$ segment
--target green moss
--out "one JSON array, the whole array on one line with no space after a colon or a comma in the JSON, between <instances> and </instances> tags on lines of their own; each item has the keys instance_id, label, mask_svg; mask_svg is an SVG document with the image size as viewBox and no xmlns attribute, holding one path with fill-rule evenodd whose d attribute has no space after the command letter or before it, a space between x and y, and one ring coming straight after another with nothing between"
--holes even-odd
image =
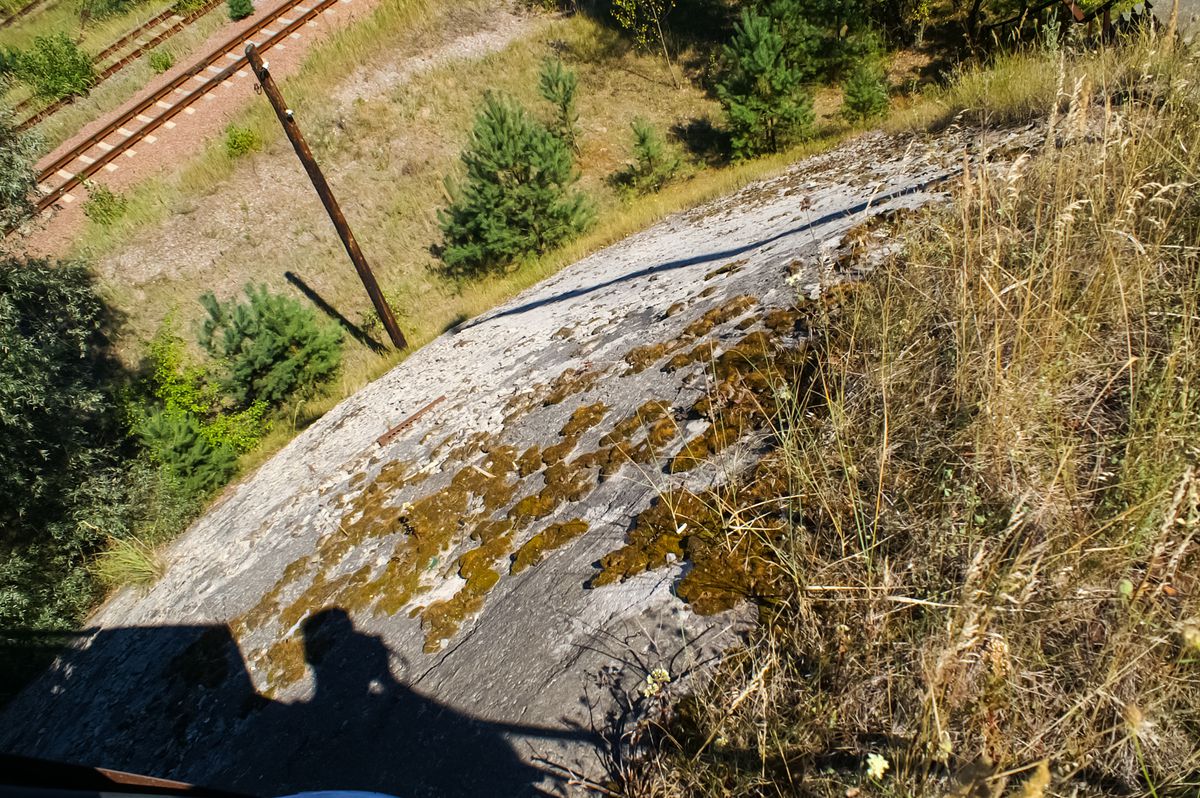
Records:
<instances>
[{"instance_id":1,"label":"green moss","mask_svg":"<svg viewBox=\"0 0 1200 798\"><path fill-rule=\"evenodd\" d=\"M303 642L297 636L292 636L275 643L253 662L255 669L264 672L267 685L264 695L268 698L274 698L282 689L301 680L307 674L307 664L304 654Z\"/></svg>"},{"instance_id":2,"label":"green moss","mask_svg":"<svg viewBox=\"0 0 1200 798\"><path fill-rule=\"evenodd\" d=\"M777 308L769 312L763 319L764 326L777 335L786 335L797 331L800 322L803 317L801 313L791 308Z\"/></svg>"},{"instance_id":3,"label":"green moss","mask_svg":"<svg viewBox=\"0 0 1200 798\"><path fill-rule=\"evenodd\" d=\"M600 570L591 581L592 588L617 582L677 560L686 559L691 565L675 590L698 614L711 614L723 611L748 598L769 602L778 591L779 582L786 577L770 553L783 542L790 491L780 461L769 458L760 463L747 479L700 494L680 489L662 496L637 518L624 546L600 558Z\"/></svg>"},{"instance_id":4,"label":"green moss","mask_svg":"<svg viewBox=\"0 0 1200 798\"><path fill-rule=\"evenodd\" d=\"M510 573L515 574L541 562L550 551L560 548L585 533L590 526L579 518L569 521L550 525L520 547L514 556Z\"/></svg>"},{"instance_id":5,"label":"green moss","mask_svg":"<svg viewBox=\"0 0 1200 798\"><path fill-rule=\"evenodd\" d=\"M467 582L451 599L432 603L422 611L420 615L426 634L424 649L428 654L439 650L443 642L456 634L464 619L480 610L487 594L499 581L500 575L493 567L497 560L508 554L511 540L507 534L495 534L495 527L482 534L486 539L482 545L463 554L457 562L459 575ZM512 526L510 522L507 527L510 531Z\"/></svg>"}]
</instances>

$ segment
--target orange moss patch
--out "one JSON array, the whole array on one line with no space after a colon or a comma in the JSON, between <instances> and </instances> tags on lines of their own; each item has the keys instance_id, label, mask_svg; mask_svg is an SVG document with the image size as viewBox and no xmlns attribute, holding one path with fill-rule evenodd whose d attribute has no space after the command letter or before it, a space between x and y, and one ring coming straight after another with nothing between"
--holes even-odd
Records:
<instances>
[{"instance_id":1,"label":"orange moss patch","mask_svg":"<svg viewBox=\"0 0 1200 798\"><path fill-rule=\"evenodd\" d=\"M683 332L684 336L693 339L706 335L715 327L737 318L758 303L757 298L749 295L743 295L732 299L722 305L708 311L685 328Z\"/></svg>"},{"instance_id":2,"label":"orange moss patch","mask_svg":"<svg viewBox=\"0 0 1200 798\"><path fill-rule=\"evenodd\" d=\"M790 493L779 462L764 460L746 480L699 494L680 489L657 499L652 506L638 516L623 547L600 558L601 569L590 583L593 588L613 583L684 558L692 565L675 590L699 615L725 611L746 598L768 599L775 594L777 581L785 577L769 553L783 541Z\"/></svg>"},{"instance_id":3,"label":"orange moss patch","mask_svg":"<svg viewBox=\"0 0 1200 798\"><path fill-rule=\"evenodd\" d=\"M742 269L748 261L745 259L741 259L729 263L715 269L705 274L703 279L706 281L719 276L733 274Z\"/></svg>"},{"instance_id":4,"label":"orange moss patch","mask_svg":"<svg viewBox=\"0 0 1200 798\"><path fill-rule=\"evenodd\" d=\"M697 362L710 362L714 359L717 346L713 341L707 340L685 353L678 353L664 365L663 370L669 372L675 371Z\"/></svg>"},{"instance_id":5,"label":"orange moss patch","mask_svg":"<svg viewBox=\"0 0 1200 798\"><path fill-rule=\"evenodd\" d=\"M585 533L590 526L579 518L569 521L551 525L521 546L514 556L510 572L514 574L539 563L552 551L561 547Z\"/></svg>"},{"instance_id":6,"label":"orange moss patch","mask_svg":"<svg viewBox=\"0 0 1200 798\"><path fill-rule=\"evenodd\" d=\"M624 360L628 366L622 376L629 376L643 372L683 344L678 341L662 342L640 346L630 350L625 356Z\"/></svg>"},{"instance_id":7,"label":"orange moss patch","mask_svg":"<svg viewBox=\"0 0 1200 798\"><path fill-rule=\"evenodd\" d=\"M578 408L560 431L560 437L577 440L585 432L598 424L608 412L609 408L601 401L596 403Z\"/></svg>"},{"instance_id":8,"label":"orange moss patch","mask_svg":"<svg viewBox=\"0 0 1200 798\"><path fill-rule=\"evenodd\" d=\"M560 403L570 396L588 390L595 385L601 376L600 372L589 370L568 368L557 377L550 387L550 391L543 400L543 406L550 406Z\"/></svg>"}]
</instances>

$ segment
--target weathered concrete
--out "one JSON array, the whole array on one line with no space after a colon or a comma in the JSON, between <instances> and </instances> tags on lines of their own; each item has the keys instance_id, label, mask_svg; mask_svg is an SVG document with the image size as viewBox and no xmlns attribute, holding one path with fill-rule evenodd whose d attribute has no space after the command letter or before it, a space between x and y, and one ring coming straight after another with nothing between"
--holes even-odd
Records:
<instances>
[{"instance_id":1,"label":"weathered concrete","mask_svg":"<svg viewBox=\"0 0 1200 798\"><path fill-rule=\"evenodd\" d=\"M542 789L568 793L563 769L599 776L602 759L590 730L613 706L604 683L618 677L630 684L662 665L678 679L737 637L739 614L697 618L671 592L683 563L594 590L585 588L599 557L621 545L631 520L671 481L715 482L754 456L750 443L727 453L720 462L672 477L661 467L705 422L687 421L651 464L626 464L607 480L588 476L578 500L565 499L550 515L516 528L486 561L500 576L443 642L424 630L413 613L465 589L463 554L479 547L478 524L543 489L544 470L522 477L497 472L496 451L562 443L560 431L576 411L601 401L608 409L598 424L577 435L576 453L596 450L598 439L651 398L686 409L707 389L704 362L668 373L656 362L633 374L625 358L637 346L677 339L685 327L736 296L752 295L759 303L702 333L722 348L756 327L746 320L792 302L797 290L822 281L822 262L841 235L874 213L927 203L975 145L967 135L903 141L875 134L794 166L786 174L673 218L564 270L497 309L446 334L332 411L224 497L169 551L169 572L147 595L120 594L92 619L97 631L0 715L0 750L121 768L265 794L324 787L370 788L405 795L519 795ZM509 557L549 524L572 519L587 521L587 532L546 549L544 560L512 575ZM381 450L375 438L443 394L447 398ZM386 577L393 563L421 571L409 595ZM557 379L571 368L586 376L558 403L551 398ZM448 498L435 517L413 522L423 499L439 491ZM456 473L482 484L470 497L446 493ZM327 606L350 610L323 615L318 629L310 618ZM401 602L380 612L385 595ZM361 513L385 516L371 527ZM409 479L394 478L407 462Z\"/></svg>"}]
</instances>

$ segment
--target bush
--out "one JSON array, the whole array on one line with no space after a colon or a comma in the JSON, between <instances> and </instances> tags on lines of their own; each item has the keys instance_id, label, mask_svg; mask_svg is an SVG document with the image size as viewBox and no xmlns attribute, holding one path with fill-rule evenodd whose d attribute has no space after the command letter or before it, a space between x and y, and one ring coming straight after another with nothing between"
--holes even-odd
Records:
<instances>
[{"instance_id":1,"label":"bush","mask_svg":"<svg viewBox=\"0 0 1200 798\"><path fill-rule=\"evenodd\" d=\"M86 217L99 225L106 226L113 224L124 214L128 206L128 199L122 195L111 190L104 186L87 180L84 185L88 192L88 198L83 205L83 210Z\"/></svg>"},{"instance_id":2,"label":"bush","mask_svg":"<svg viewBox=\"0 0 1200 798\"><path fill-rule=\"evenodd\" d=\"M0 261L0 425L0 613L0 627L60 628L73 623L95 595L83 567L88 556L102 544L106 521L94 517L96 508L115 506L121 482L111 472L123 426L112 385L117 370L108 354L106 331L112 319L98 294L90 272L82 265L10 258Z\"/></svg>"},{"instance_id":3,"label":"bush","mask_svg":"<svg viewBox=\"0 0 1200 798\"><path fill-rule=\"evenodd\" d=\"M472 275L487 269L502 266L529 255L544 252L585 229L592 221L592 211L583 194L570 190L578 178L570 148L514 102L489 93L476 119L470 146L461 156L467 170L466 183L460 186L446 185L453 198L451 206L438 214L445 241L441 254L451 274Z\"/></svg>"},{"instance_id":4,"label":"bush","mask_svg":"<svg viewBox=\"0 0 1200 798\"><path fill-rule=\"evenodd\" d=\"M11 112L6 109L0 109L0 229L10 230L28 217L33 208L29 198L36 184L35 164L37 159L37 141L34 137L18 133L13 127Z\"/></svg>"},{"instance_id":5,"label":"bush","mask_svg":"<svg viewBox=\"0 0 1200 798\"><path fill-rule=\"evenodd\" d=\"M634 136L634 162L616 176L616 183L639 193L657 192L678 173L682 163L678 154L668 146L656 129L644 119L636 118L631 125Z\"/></svg>"},{"instance_id":6,"label":"bush","mask_svg":"<svg viewBox=\"0 0 1200 798\"><path fill-rule=\"evenodd\" d=\"M863 122L883 115L887 110L889 102L887 85L883 70L874 64L862 63L851 74L843 87L843 106L840 114L850 122Z\"/></svg>"},{"instance_id":7,"label":"bush","mask_svg":"<svg viewBox=\"0 0 1200 798\"><path fill-rule=\"evenodd\" d=\"M557 117L552 128L553 132L560 137L574 150L578 149L577 134L578 112L576 107L577 75L574 71L566 69L561 60L557 58L546 58L539 76L539 88L543 98L556 107Z\"/></svg>"},{"instance_id":8,"label":"bush","mask_svg":"<svg viewBox=\"0 0 1200 798\"><path fill-rule=\"evenodd\" d=\"M227 0L227 4L229 16L232 21L237 21L251 16L255 10L252 0Z\"/></svg>"},{"instance_id":9,"label":"bush","mask_svg":"<svg viewBox=\"0 0 1200 798\"><path fill-rule=\"evenodd\" d=\"M725 108L732 131L733 155L739 159L782 150L810 132L813 116L811 99L802 88L803 74L789 61L783 40L768 18L744 9L731 42L723 49L727 70L717 87L718 97Z\"/></svg>"},{"instance_id":10,"label":"bush","mask_svg":"<svg viewBox=\"0 0 1200 798\"><path fill-rule=\"evenodd\" d=\"M236 125L231 125L226 128L224 144L226 153L231 159L262 149L262 138L256 131L250 128Z\"/></svg>"},{"instance_id":11,"label":"bush","mask_svg":"<svg viewBox=\"0 0 1200 798\"><path fill-rule=\"evenodd\" d=\"M311 392L336 372L341 359L341 332L334 327L319 324L313 311L288 296L270 293L265 286L246 285L247 302L219 303L211 292L201 296L201 302L209 314L200 332L200 344L220 362L224 372L222 385L238 409L250 409L257 401L277 407L294 394Z\"/></svg>"},{"instance_id":12,"label":"bush","mask_svg":"<svg viewBox=\"0 0 1200 798\"><path fill-rule=\"evenodd\" d=\"M155 50L150 53L148 59L149 66L155 73L160 74L171 68L175 62L175 58L169 51L161 50Z\"/></svg>"},{"instance_id":13,"label":"bush","mask_svg":"<svg viewBox=\"0 0 1200 798\"><path fill-rule=\"evenodd\" d=\"M30 48L19 55L16 66L16 75L28 84L36 95L44 99L53 100L86 94L98 79L91 58L85 53L63 32L52 35L37 37Z\"/></svg>"}]
</instances>

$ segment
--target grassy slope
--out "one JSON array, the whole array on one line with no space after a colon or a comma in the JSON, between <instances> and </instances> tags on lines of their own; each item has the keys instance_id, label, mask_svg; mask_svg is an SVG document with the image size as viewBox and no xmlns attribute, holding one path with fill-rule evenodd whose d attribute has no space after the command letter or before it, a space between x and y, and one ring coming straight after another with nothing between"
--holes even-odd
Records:
<instances>
[{"instance_id":1,"label":"grassy slope","mask_svg":"<svg viewBox=\"0 0 1200 798\"><path fill-rule=\"evenodd\" d=\"M389 0L365 23L346 30L317 51L298 75L284 82L283 90L300 117L412 346L421 346L454 322L482 312L582 256L639 230L668 214L729 191L835 140L844 131L834 124L825 137L785 155L732 167L693 170L692 176L656 195L629 202L606 182L629 158L631 120L639 113L663 129L699 117L719 118L719 107L695 87L672 90L662 60L634 52L610 31L582 17L542 19L533 34L483 59L452 62L418 75L382 98L339 107L329 97L353 66L388 52L419 52L467 16L489 13L488 4L479 2L437 12L418 0ZM307 184L299 180L288 184L296 200L284 218L269 211L275 196L258 192L252 208L243 192L257 189L261 175L299 170L265 102L249 110L239 124L256 129L267 142L265 153L230 159L219 142L174 173L131 192L131 212L114 227L91 226L80 239L78 254L101 263L147 257L157 247L185 247L178 235L229 237L223 221L197 225L189 214L201 204L243 209L236 214L237 236L220 256L141 282L123 275L108 285L117 306L126 314L131 355L150 336L170 309L175 308L185 331L201 312L194 299L210 287L227 296L252 279L291 293L283 273L292 269L345 316L356 322L370 305ZM458 157L484 89L510 92L546 119L551 111L536 93L536 75L543 59L555 51L580 75L581 187L597 202L600 222L584 237L511 273L460 286L438 276L429 246L439 239L435 210L446 203L444 177L458 171ZM330 395L296 412L301 425L395 364L396 355L382 358L352 343L341 380ZM279 428L246 465L258 462L295 434L292 426ZM153 242L130 256L129 243Z\"/></svg>"},{"instance_id":2,"label":"grassy slope","mask_svg":"<svg viewBox=\"0 0 1200 798\"><path fill-rule=\"evenodd\" d=\"M786 488L774 497L793 522L783 536L763 538L762 507L723 504L729 551L755 551L771 565L760 625L748 647L728 657L707 689L671 709L639 697L646 714L627 740L659 743L627 751L622 790L628 795L1064 795L1073 794L1195 795L1200 774L1200 479L1195 465L1200 431L1200 193L1200 97L1196 55L1169 54L1155 42L1078 57L1020 54L968 72L898 125L949 120L962 112L1011 122L1050 112L1051 133L1044 148L997 172L968 173L956 184L954 204L892 223L904 251L833 305L808 306L817 344L809 415L776 418L781 448L771 456ZM888 763L877 779L866 772L872 753Z\"/></svg>"}]
</instances>

